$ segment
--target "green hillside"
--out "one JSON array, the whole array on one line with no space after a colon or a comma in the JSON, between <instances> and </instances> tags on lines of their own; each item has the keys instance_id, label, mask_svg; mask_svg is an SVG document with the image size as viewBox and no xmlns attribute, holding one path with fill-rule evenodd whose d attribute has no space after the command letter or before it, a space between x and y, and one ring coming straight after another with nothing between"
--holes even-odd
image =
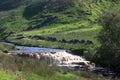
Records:
<instances>
[{"instance_id":1,"label":"green hillside","mask_svg":"<svg viewBox=\"0 0 120 80\"><path fill-rule=\"evenodd\" d=\"M12 42L23 45L36 46L43 47L58 48L71 49L90 48L88 47L99 45L99 43L96 38L98 32L100 31L101 27L98 20L101 15L106 12L113 9L119 10L119 0L93 0L45 0L14 0L10 1L8 0L6 1L0 0L2 2L0 5L0 24L1 36L0 38L7 41ZM9 7L5 6L3 5L9 5ZM16 5L13 3L17 3ZM91 42L89 45L89 41ZM51 40L54 39L56 40ZM74 48L73 46L74 43Z\"/></svg>"},{"instance_id":2,"label":"green hillside","mask_svg":"<svg viewBox=\"0 0 120 80\"><path fill-rule=\"evenodd\" d=\"M114 14L108 14L108 16L101 20L106 20L106 22L103 21L103 25L104 24L109 24L110 21L112 25L112 27L118 27L119 30L119 17L115 17L115 12L116 12L120 13L120 0L0 0L0 41L12 42L12 43L20 45L32 46L36 46L40 47L66 49L76 51L75 54L80 53L84 51L85 58L88 60L93 61L104 66L108 68L110 68L110 67L109 61L115 67L111 67L114 70L120 74L119 72L120 64L119 66L120 61L119 50L115 55L113 54L117 51L116 48L119 49L119 47L115 45L111 45L111 41L108 40L110 46L109 46L111 51L108 50L108 53L104 48L104 40L103 43L103 49L102 47L100 54L98 47L101 45L97 37L100 30L104 28L100 23L100 20L101 16L105 13L110 11ZM113 80L111 79L106 79L102 77L100 77L91 72L87 71L71 71L63 72L59 71L56 67L49 67L44 64L40 61L36 60L23 58L6 54L8 50L15 49L15 47L12 47L4 45L0 43L0 80ZM114 41L115 39L115 43L119 46L119 38L117 41L117 37L112 36ZM106 31L110 28L106 25L104 27L107 28ZM109 35L104 39L108 39L111 35ZM115 34L117 32L117 30L113 28L116 32L114 31ZM106 37L107 32L105 32L104 35ZM102 36L100 39L102 40L101 38L105 38ZM117 67L118 71L114 69L116 69ZM109 53L113 53L112 55ZM111 27L111 25L108 26ZM102 32L101 35L103 35ZM112 19L114 20L109 20ZM115 20L117 21L112 21ZM108 33L110 32L109 30Z\"/></svg>"}]
</instances>

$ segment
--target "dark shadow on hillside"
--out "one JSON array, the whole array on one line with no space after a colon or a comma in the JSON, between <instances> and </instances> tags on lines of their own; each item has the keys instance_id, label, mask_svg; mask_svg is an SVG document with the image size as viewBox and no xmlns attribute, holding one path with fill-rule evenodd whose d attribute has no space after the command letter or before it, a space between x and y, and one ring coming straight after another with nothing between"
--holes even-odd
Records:
<instances>
[{"instance_id":1,"label":"dark shadow on hillside","mask_svg":"<svg viewBox=\"0 0 120 80\"><path fill-rule=\"evenodd\" d=\"M46 4L46 2L42 3L41 2L39 3L33 4L26 7L24 12L23 15L26 19L28 19L32 17L40 12L42 12L45 4Z\"/></svg>"},{"instance_id":2,"label":"dark shadow on hillside","mask_svg":"<svg viewBox=\"0 0 120 80\"><path fill-rule=\"evenodd\" d=\"M23 17L27 18L25 19L30 19L31 18L39 13L44 14L48 13L61 12L68 8L69 7L74 6L74 2L77 0L42 0L44 1L40 1L36 3L30 4L32 5L27 6L23 14Z\"/></svg>"},{"instance_id":3,"label":"dark shadow on hillside","mask_svg":"<svg viewBox=\"0 0 120 80\"><path fill-rule=\"evenodd\" d=\"M0 0L0 11L3 11L10 10L19 6L27 0Z\"/></svg>"}]
</instances>

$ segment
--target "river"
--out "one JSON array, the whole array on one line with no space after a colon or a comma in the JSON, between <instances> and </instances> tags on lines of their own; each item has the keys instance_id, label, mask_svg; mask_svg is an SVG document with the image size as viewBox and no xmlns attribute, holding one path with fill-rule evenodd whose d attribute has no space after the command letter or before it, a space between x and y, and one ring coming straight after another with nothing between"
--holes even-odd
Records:
<instances>
[{"instance_id":1,"label":"river","mask_svg":"<svg viewBox=\"0 0 120 80\"><path fill-rule=\"evenodd\" d=\"M36 53L49 52L62 52L67 51L62 49L57 49L45 48L35 47L21 46L15 45L11 43L5 42L0 42L0 43L10 46L14 46L18 49L20 50L11 50L8 52L13 53L34 53L32 54Z\"/></svg>"},{"instance_id":2,"label":"river","mask_svg":"<svg viewBox=\"0 0 120 80\"><path fill-rule=\"evenodd\" d=\"M22 53L34 53L32 54L37 53L47 52L45 53L50 52L63 52L61 51L65 52L66 50L61 49L57 49L45 48L34 47L22 46L15 45L12 43L4 42L0 42L2 44L4 44L10 46L14 46L20 50L10 50L9 52L13 54L15 54L19 53L17 54ZM95 66L95 71L94 72L99 75L104 77L108 76L106 77L111 77L115 76L115 73L111 71L107 71L106 73L106 69L102 67L98 66L96 68Z\"/></svg>"}]
</instances>

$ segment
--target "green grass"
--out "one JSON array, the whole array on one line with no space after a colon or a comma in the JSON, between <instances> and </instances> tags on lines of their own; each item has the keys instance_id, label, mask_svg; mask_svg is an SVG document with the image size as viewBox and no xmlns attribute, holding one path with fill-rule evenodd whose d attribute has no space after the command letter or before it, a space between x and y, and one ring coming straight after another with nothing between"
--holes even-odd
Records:
<instances>
[{"instance_id":1,"label":"green grass","mask_svg":"<svg viewBox=\"0 0 120 80\"><path fill-rule=\"evenodd\" d=\"M18 7L5 12L2 12L1 15L4 14L2 18L3 18L1 25L0 23L0 29L1 27L5 27L5 29L4 34L5 32L7 36L8 34L8 32L16 32L16 34L12 34L7 37L6 39L7 41L17 43L22 45L37 46L41 47L58 48L70 49L87 48L92 47L90 46L92 45L88 46L81 44L74 44L74 47L72 46L73 44L64 43L47 41L43 40L39 40L28 38L28 36L36 36L34 35L43 36L48 36L57 38L59 40L64 39L69 40L73 39L88 40L92 40L94 43L93 47L94 46L98 46L99 44L96 37L98 33L101 29L98 18L105 12L116 9L119 10L119 2L114 2L110 0L94 1L96 0L87 1L87 0L83 2L84 1L80 0L74 1L75 4L73 6L69 6L69 4L67 4L67 8L61 11L56 11L52 9L57 6L62 6L62 4L61 5L59 5L55 4L50 6L48 5L53 4L54 2L54 1L44 5L49 6L45 9L43 8L46 6L42 5L40 5L41 3L38 5L38 0L34 1L34 3L28 3L28 5L22 5ZM24 38L19 40L16 38L19 38L18 34L24 34ZM33 27L35 26L45 21L47 22L43 25L39 26L36 28ZM27 28L31 26L33 29L29 31L23 31ZM35 13L31 10L37 10L37 13ZM5 15L8 15L7 20L6 19ZM51 19L47 21L46 21L49 17ZM66 1L70 1L68 0L67 0L63 3L63 4L66 3ZM52 18L56 16L58 18ZM33 7L31 7L27 6L29 5ZM3 34L1 37L2 37L5 35ZM44 2L45 1L41 2L44 3ZM43 7L42 9L40 8ZM30 17L29 15L30 13Z\"/></svg>"},{"instance_id":2,"label":"green grass","mask_svg":"<svg viewBox=\"0 0 120 80\"><path fill-rule=\"evenodd\" d=\"M0 80L16 80L16 75L15 75L11 72L12 73L2 70L1 68L0 71Z\"/></svg>"},{"instance_id":3,"label":"green grass","mask_svg":"<svg viewBox=\"0 0 120 80\"><path fill-rule=\"evenodd\" d=\"M39 75L32 73L24 73L22 74L25 79L28 80L45 80L45 78Z\"/></svg>"},{"instance_id":4,"label":"green grass","mask_svg":"<svg viewBox=\"0 0 120 80\"><path fill-rule=\"evenodd\" d=\"M29 19L26 19L24 15L23 17L23 14L27 5L23 5L17 8L4 12L2 12L4 13L2 14L7 13L6 15L8 15L9 13L8 19L4 21L1 25L1 27L7 27L7 30L5 31L15 31L15 32L23 30L30 26L36 25L42 21L44 21L47 16L58 16L58 18L56 19L54 19L47 23L46 25L48 25L47 27L51 25L51 26L55 27L57 27L53 25L59 24L61 23L61 24L65 23L64 24L68 23L67 24L76 23L77 22L81 23L79 25L85 24L87 22L85 21L90 21L95 22L102 13L103 11L107 11L111 6L114 3L110 2L112 1L104 0L101 2L98 1L97 3L93 2L94 3L88 3L87 1L83 2L83 4L80 3L83 1L79 0L79 3L77 3L76 2L75 7L71 7L61 12L50 12L49 13L50 9L48 9L48 13L42 13L42 12L34 15L34 16ZM86 13L89 12L90 9L91 11L92 15L87 15ZM82 9L85 13L82 13L81 14ZM72 15L72 17L68 17L68 15ZM67 13L68 11L69 13L69 14ZM84 20L83 21L83 22L80 21ZM56 26L60 27L58 25ZM41 26L44 27L46 26ZM89 7L90 6L92 7ZM80 18L77 18L78 17Z\"/></svg>"},{"instance_id":5,"label":"green grass","mask_svg":"<svg viewBox=\"0 0 120 80\"><path fill-rule=\"evenodd\" d=\"M54 75L49 77L45 76L47 77L43 77L39 75L31 73L32 74L28 73L23 73L23 77L27 80L85 80L85 78L79 77L74 75L70 73L67 74L57 73ZM31 76L31 77L30 78L30 76Z\"/></svg>"},{"instance_id":6,"label":"green grass","mask_svg":"<svg viewBox=\"0 0 120 80\"><path fill-rule=\"evenodd\" d=\"M63 38L67 40L74 39L80 39L91 40L93 41L95 45L99 45L99 43L96 38L98 32L100 31L101 27L98 22L98 19L101 14L102 16L102 13L108 11L113 5L117 5L117 4L108 0L103 0L101 3L100 1L94 2L81 2L83 3L82 5L80 0L78 1L80 2L75 3L75 6L71 8L71 7L68 8L63 11L59 12L52 11L52 13L49 9L48 7L47 12L48 13L40 12L36 14L32 17L28 19L24 18L25 16L20 17L24 9L24 7L21 7L17 9L13 10L13 12L17 12L15 14L19 15L15 18L15 19L19 18L18 23L15 23L14 27L15 26L19 25L19 22L21 20L22 20L20 24L22 24L19 26L22 26L20 30L24 28L25 30L26 26L33 26L33 27L37 24L43 21L49 16L57 16L58 18L53 19L48 22L44 25L40 26L38 26L38 29L34 29L30 31L23 31L17 34L19 34L24 34L25 38L18 40L15 39L18 37L20 37L16 34L8 36L7 40L11 42L17 42L17 40L19 44L25 45L28 40L28 44L30 43L34 43L31 45L36 45L36 43L38 43L37 47L38 46L42 47L41 46L45 47L56 48L62 47L62 48L69 49L71 48L73 44L69 44L65 43L65 44L57 42L53 42L42 40L33 40L27 37L28 36L36 36L34 35L43 36L48 36L55 37L58 39L63 39ZM85 45L75 44L75 48L76 48L89 47ZM7 22L8 25L10 25L12 26L13 24L11 25L11 22L9 23ZM21 10L20 12L18 11L16 11L20 9ZM83 12L83 13L81 12L82 10ZM90 15L87 14L91 13L90 14ZM69 48L67 48L68 45ZM15 28L17 29L16 26ZM32 6L34 6L33 4ZM69 16L70 14L70 18ZM63 47L64 45L65 47ZM55 45L52 45L53 44ZM18 13L19 12L19 14Z\"/></svg>"},{"instance_id":7,"label":"green grass","mask_svg":"<svg viewBox=\"0 0 120 80\"><path fill-rule=\"evenodd\" d=\"M74 46L73 48L73 44L65 43L56 42L41 40L37 39L39 40L34 39L34 40L27 37L28 36L36 36L34 35L43 36L49 36L57 38L59 40L64 39L69 40L73 39L86 40L90 40L94 41L94 44L97 44L98 43L96 37L98 32L100 31L101 27L98 25L88 25L88 22L85 23L80 26L79 23L70 24L62 25L63 24L59 25L59 24L55 27L51 26L53 27L48 26L44 27L39 30L28 31L19 33L20 34L24 34L25 37L22 39L17 40L15 39L20 36L17 36L18 34L11 35L11 36L7 38L7 40L12 42L17 43L24 45L29 45L42 47L57 48L72 49L86 48L91 46L92 45L88 46L87 46L83 44L74 44ZM74 27L72 26L75 25ZM86 25L88 26L85 26Z\"/></svg>"}]
</instances>

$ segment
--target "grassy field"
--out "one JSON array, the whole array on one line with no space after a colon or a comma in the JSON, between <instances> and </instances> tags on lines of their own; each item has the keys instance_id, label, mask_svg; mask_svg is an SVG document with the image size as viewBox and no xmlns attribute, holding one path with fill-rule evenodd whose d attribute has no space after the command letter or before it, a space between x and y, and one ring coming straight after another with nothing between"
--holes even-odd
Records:
<instances>
[{"instance_id":1,"label":"grassy field","mask_svg":"<svg viewBox=\"0 0 120 80\"><path fill-rule=\"evenodd\" d=\"M119 10L118 6L120 5L116 2L113 2L109 0L95 1L97 2L93 1L94 2L88 1L82 2L81 0L77 0L80 2L75 3L73 7L69 6L69 4L67 4L68 8L67 8L62 11L50 11L57 5L51 5L53 6L49 9L50 8L42 9L36 6L35 5L35 4L42 7L44 6L39 4L39 5L35 3L31 4L32 5L26 7L26 5L24 6L19 7L9 11L9 13L11 13L13 14L12 19L11 21L5 21L5 23L1 26L8 26L8 30L4 30L7 32L7 31L11 32L11 31L15 33L10 35L6 38L7 41L12 42L23 45L36 46L42 47L57 48L72 49L89 48L91 47L91 45L79 44L74 44L74 46L73 48L73 44L67 43L62 43L55 41L50 41L38 39L34 39L29 37L30 36L32 37L37 35L38 36L49 37L53 37L59 40L65 39L66 40L71 40L75 39L88 41L86 40L88 40L92 41L94 44L92 46L99 46L100 45L96 38L98 33L101 29L102 28L99 23L99 17L105 12L111 10L115 8L118 10ZM36 13L33 12L32 14L31 10L33 9L43 10L40 12L41 11L37 11ZM48 6L51 4L55 2L54 1L45 5ZM30 16L26 14L29 12L31 12ZM18 36L21 34L22 34L22 36ZM66 2L68 0L64 1ZM58 6L60 6L59 4ZM33 7L30 7L31 6Z\"/></svg>"}]
</instances>

